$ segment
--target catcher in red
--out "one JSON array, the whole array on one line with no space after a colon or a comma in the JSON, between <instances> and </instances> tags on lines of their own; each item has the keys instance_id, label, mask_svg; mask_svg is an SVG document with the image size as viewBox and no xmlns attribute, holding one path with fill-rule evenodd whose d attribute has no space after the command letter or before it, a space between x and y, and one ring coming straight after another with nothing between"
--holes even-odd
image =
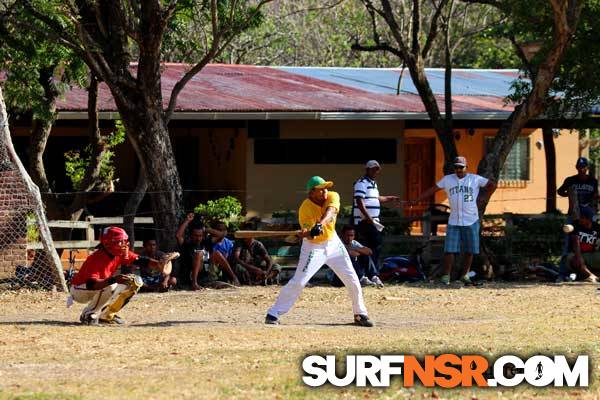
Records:
<instances>
[{"instance_id":1,"label":"catcher in red","mask_svg":"<svg viewBox=\"0 0 600 400\"><path fill-rule=\"evenodd\" d=\"M117 312L122 309L137 292L143 284L141 278L134 274L121 274L113 275L121 265L130 266L134 265L145 266L162 271L170 268L172 260L178 257L180 253L167 253L158 260L140 256L129 250L129 242L127 233L120 227L108 227L103 230L98 248L88 257L77 274L73 278L71 282L69 305L74 301L80 303L87 303L80 317L81 322L88 325L109 324L125 324L124 318L117 316Z\"/></svg>"}]
</instances>

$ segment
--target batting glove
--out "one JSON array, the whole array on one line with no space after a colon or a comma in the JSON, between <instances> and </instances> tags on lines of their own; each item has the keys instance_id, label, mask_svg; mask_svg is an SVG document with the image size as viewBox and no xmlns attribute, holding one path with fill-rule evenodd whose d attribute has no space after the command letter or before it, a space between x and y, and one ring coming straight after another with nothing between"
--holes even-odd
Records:
<instances>
[{"instance_id":1,"label":"batting glove","mask_svg":"<svg viewBox=\"0 0 600 400\"><path fill-rule=\"evenodd\" d=\"M310 233L311 238L314 238L323 234L323 227L321 223L317 223L311 228Z\"/></svg>"}]
</instances>

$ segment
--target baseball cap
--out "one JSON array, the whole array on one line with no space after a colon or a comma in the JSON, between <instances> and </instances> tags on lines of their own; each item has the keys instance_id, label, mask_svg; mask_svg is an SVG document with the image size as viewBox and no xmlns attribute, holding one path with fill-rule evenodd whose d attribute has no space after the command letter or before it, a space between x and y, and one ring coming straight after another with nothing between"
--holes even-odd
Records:
<instances>
[{"instance_id":1,"label":"baseball cap","mask_svg":"<svg viewBox=\"0 0 600 400\"><path fill-rule=\"evenodd\" d=\"M380 164L375 160L370 160L365 164L365 168L381 168Z\"/></svg>"},{"instance_id":2,"label":"baseball cap","mask_svg":"<svg viewBox=\"0 0 600 400\"><path fill-rule=\"evenodd\" d=\"M580 207L580 214L579 212L580 218L586 218L590 220L592 220L594 215L594 211L592 208L588 207Z\"/></svg>"},{"instance_id":3,"label":"baseball cap","mask_svg":"<svg viewBox=\"0 0 600 400\"><path fill-rule=\"evenodd\" d=\"M587 158L583 157L579 157L581 158L578 158L576 164L576 168L582 168L587 167L589 166L589 162Z\"/></svg>"},{"instance_id":4,"label":"baseball cap","mask_svg":"<svg viewBox=\"0 0 600 400\"><path fill-rule=\"evenodd\" d=\"M332 187L335 184L331 181L324 181L326 180L319 176L312 176L308 181L306 186L307 190L308 191L309 191L315 188L319 189L328 188Z\"/></svg>"},{"instance_id":5,"label":"baseball cap","mask_svg":"<svg viewBox=\"0 0 600 400\"><path fill-rule=\"evenodd\" d=\"M467 166L467 162L466 158L462 156L459 156L454 159L454 165L457 166L461 166L465 167Z\"/></svg>"}]
</instances>

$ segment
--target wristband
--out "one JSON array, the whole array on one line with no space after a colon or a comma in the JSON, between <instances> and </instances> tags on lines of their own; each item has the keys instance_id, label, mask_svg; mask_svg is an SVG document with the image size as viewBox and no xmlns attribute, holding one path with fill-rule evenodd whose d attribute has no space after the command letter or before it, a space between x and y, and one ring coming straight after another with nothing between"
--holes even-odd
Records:
<instances>
[{"instance_id":1,"label":"wristband","mask_svg":"<svg viewBox=\"0 0 600 400\"><path fill-rule=\"evenodd\" d=\"M115 283L116 283L116 278L112 276L107 280L107 281L109 285L111 285Z\"/></svg>"}]
</instances>

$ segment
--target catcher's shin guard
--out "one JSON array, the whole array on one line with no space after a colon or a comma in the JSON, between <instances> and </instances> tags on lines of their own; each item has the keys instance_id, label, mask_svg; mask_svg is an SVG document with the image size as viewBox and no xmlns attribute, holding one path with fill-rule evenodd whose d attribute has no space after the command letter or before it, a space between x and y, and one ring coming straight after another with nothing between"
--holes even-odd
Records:
<instances>
[{"instance_id":1,"label":"catcher's shin guard","mask_svg":"<svg viewBox=\"0 0 600 400\"><path fill-rule=\"evenodd\" d=\"M103 320L111 321L115 316L117 312L121 310L138 291L143 285L143 280L138 276L134 277L126 284L119 284L107 306L103 308L100 318Z\"/></svg>"}]
</instances>

